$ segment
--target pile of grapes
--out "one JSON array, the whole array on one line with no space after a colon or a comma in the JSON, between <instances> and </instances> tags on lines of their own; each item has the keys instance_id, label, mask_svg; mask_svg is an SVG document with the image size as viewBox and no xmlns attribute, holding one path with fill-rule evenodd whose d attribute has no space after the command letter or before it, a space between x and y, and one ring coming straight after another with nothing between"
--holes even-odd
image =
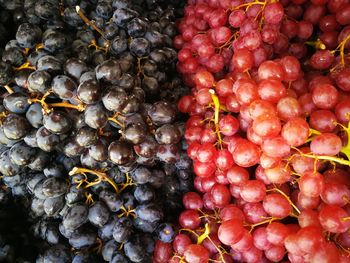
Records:
<instances>
[{"instance_id":1,"label":"pile of grapes","mask_svg":"<svg viewBox=\"0 0 350 263\"><path fill-rule=\"evenodd\" d=\"M193 0L183 1L151 0L0 0L0 262L75 263L85 262L196 263L270 262L319 263L350 262L350 0Z\"/></svg>"},{"instance_id":2,"label":"pile of grapes","mask_svg":"<svg viewBox=\"0 0 350 263\"><path fill-rule=\"evenodd\" d=\"M175 233L173 226L182 208L181 201L182 195L192 189L193 180L191 162L187 156L184 138L185 124L177 108L177 101L188 92L176 72L177 53L173 47L172 40L177 33L175 20L182 12L180 4L166 1L80 0L31 0L27 1L7 0L0 3L15 31L5 39L4 35L3 49L0 64L0 88L1 92L0 123L0 262L152 262L155 240L171 241Z\"/></svg>"},{"instance_id":3,"label":"pile of grapes","mask_svg":"<svg viewBox=\"0 0 350 263\"><path fill-rule=\"evenodd\" d=\"M182 74L184 83L191 88L191 94L182 97L178 104L179 111L189 114L184 135L188 145L187 154L193 161L195 191L186 193L183 197L184 210L179 217L179 229L172 243L157 241L154 262L188 262L192 263L213 262L290 262L294 263L315 262L350 262L350 55L350 4L348 0L284 0L278 1L248 0L199 0L189 1L184 10L184 17L177 23L179 35L174 38L174 45L178 50L177 71Z\"/></svg>"}]
</instances>

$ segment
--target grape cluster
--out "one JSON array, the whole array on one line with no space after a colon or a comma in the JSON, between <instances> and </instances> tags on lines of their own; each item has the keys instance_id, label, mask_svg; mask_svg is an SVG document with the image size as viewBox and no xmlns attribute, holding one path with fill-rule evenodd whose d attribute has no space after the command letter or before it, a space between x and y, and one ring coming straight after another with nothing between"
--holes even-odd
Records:
<instances>
[{"instance_id":1,"label":"grape cluster","mask_svg":"<svg viewBox=\"0 0 350 263\"><path fill-rule=\"evenodd\" d=\"M177 53L172 47L172 38L178 33L174 21L181 11L178 3L172 4L167 1L81 0L39 0L17 1L4 1L16 14L17 27L13 39L7 42L2 53L0 64L0 87L2 92L0 110L0 163L1 185L4 189L4 197L14 199L28 219L29 225L25 231L32 233L37 239L33 244L38 244L27 260L41 262L151 262L156 238L171 243L175 234L173 224L181 208L181 196L192 189L191 161L186 154L186 144L183 139L185 125L176 107L177 101L188 92L176 74ZM22 253L16 251L3 260L10 262L17 260Z\"/></svg>"},{"instance_id":2,"label":"grape cluster","mask_svg":"<svg viewBox=\"0 0 350 263\"><path fill-rule=\"evenodd\" d=\"M186 124L185 137L188 144L187 153L193 161L196 192L188 192L183 197L184 210L179 217L180 228L172 244L158 241L155 250L155 262L296 262L349 262L350 244L350 182L349 178L350 168L350 103L350 62L348 53L350 46L350 3L346 0L286 0L278 1L248 0L200 0L189 1L184 10L184 17L177 23L180 34L174 38L174 46L179 50L177 68L186 84L191 88L191 94L182 97L178 104L179 110L190 115Z\"/></svg>"}]
</instances>

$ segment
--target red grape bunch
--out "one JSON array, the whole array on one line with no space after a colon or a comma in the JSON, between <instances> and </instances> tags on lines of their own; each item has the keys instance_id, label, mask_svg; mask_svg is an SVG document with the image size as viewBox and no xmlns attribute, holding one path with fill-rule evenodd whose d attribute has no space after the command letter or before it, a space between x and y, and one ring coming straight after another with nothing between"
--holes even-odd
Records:
<instances>
[{"instance_id":1,"label":"red grape bunch","mask_svg":"<svg viewBox=\"0 0 350 263\"><path fill-rule=\"evenodd\" d=\"M186 193L183 197L184 211L180 214L178 234L172 243L157 242L154 257L154 262L188 262L192 263L217 262L301 262L350 262L350 173L350 125L350 64L348 52L350 45L350 3L346 0L284 0L280 1L208 0L190 0L185 8L183 18L176 23L180 34L174 38L174 46L179 49L177 68L191 92L178 102L179 111L189 114L184 135L188 145L187 152L193 162L195 191Z\"/></svg>"}]
</instances>

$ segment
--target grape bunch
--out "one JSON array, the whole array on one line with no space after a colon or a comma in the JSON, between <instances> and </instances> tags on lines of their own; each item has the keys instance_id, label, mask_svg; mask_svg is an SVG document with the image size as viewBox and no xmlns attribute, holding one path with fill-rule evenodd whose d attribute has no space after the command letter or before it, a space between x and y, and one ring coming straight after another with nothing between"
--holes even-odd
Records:
<instances>
[{"instance_id":1,"label":"grape bunch","mask_svg":"<svg viewBox=\"0 0 350 263\"><path fill-rule=\"evenodd\" d=\"M27 232L34 234L36 247L28 261L48 262L151 262L156 239L171 243L175 234L173 224L182 208L181 201L182 194L192 189L192 164L186 153L186 144L184 140L185 124L176 107L177 101L189 91L176 74L177 53L172 46L172 39L177 33L175 19L181 12L179 3L169 3L165 1L81 0L36 0L23 1L8 1L7 5L18 11L16 19L19 24L12 39L5 44L0 63L0 87L1 91L0 120L0 161L1 185L4 189L4 197L12 199L19 204L28 221ZM17 260L22 254L16 250L6 260Z\"/></svg>"},{"instance_id":2,"label":"grape bunch","mask_svg":"<svg viewBox=\"0 0 350 263\"><path fill-rule=\"evenodd\" d=\"M191 94L182 97L178 104L179 111L189 114L184 135L188 145L187 152L193 163L195 191L187 192L183 197L184 210L179 217L179 229L172 244L157 240L154 256L157 262L223 262L227 263L236 262L349 262L350 246L350 178L350 93L350 3L346 0L286 0L278 1L248 0L200 0L188 2L184 10L184 17L177 22L179 33L173 40L178 52L177 71L181 73L185 84L191 88Z\"/></svg>"}]
</instances>

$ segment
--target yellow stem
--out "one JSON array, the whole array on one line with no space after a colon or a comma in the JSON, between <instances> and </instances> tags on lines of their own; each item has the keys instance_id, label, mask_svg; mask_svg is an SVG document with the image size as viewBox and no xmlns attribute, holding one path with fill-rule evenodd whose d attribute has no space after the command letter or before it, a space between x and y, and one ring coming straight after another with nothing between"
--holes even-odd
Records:
<instances>
[{"instance_id":1,"label":"yellow stem","mask_svg":"<svg viewBox=\"0 0 350 263\"><path fill-rule=\"evenodd\" d=\"M123 129L125 126L125 125L119 121L113 118L114 117L109 117L108 120L113 122L122 127Z\"/></svg>"},{"instance_id":2,"label":"yellow stem","mask_svg":"<svg viewBox=\"0 0 350 263\"><path fill-rule=\"evenodd\" d=\"M322 133L314 129L310 128L309 131L309 136L314 135L318 135Z\"/></svg>"},{"instance_id":3,"label":"yellow stem","mask_svg":"<svg viewBox=\"0 0 350 263\"><path fill-rule=\"evenodd\" d=\"M222 149L222 140L220 131L219 126L219 117L220 107L220 103L219 99L215 93L216 92L212 89L210 89L209 92L211 93L211 97L213 101L214 105L214 115L215 131L217 135L220 148Z\"/></svg>"},{"instance_id":4,"label":"yellow stem","mask_svg":"<svg viewBox=\"0 0 350 263\"><path fill-rule=\"evenodd\" d=\"M240 6L235 7L232 9L231 9L232 11L235 10L239 9L243 7L246 7L245 11L246 11L252 6L256 4L259 5L264 5L262 6L266 5L266 2L255 1L253 2L247 3L239 5Z\"/></svg>"},{"instance_id":5,"label":"yellow stem","mask_svg":"<svg viewBox=\"0 0 350 263\"><path fill-rule=\"evenodd\" d=\"M308 41L304 43L307 45L313 47L316 49L321 50L325 50L326 48L325 44L319 39L315 40L317 41Z\"/></svg>"},{"instance_id":6,"label":"yellow stem","mask_svg":"<svg viewBox=\"0 0 350 263\"><path fill-rule=\"evenodd\" d=\"M205 224L205 229L204 233L199 236L197 240L197 244L202 244L203 241L209 236L210 232L210 228L208 223Z\"/></svg>"},{"instance_id":7,"label":"yellow stem","mask_svg":"<svg viewBox=\"0 0 350 263\"><path fill-rule=\"evenodd\" d=\"M345 63L345 58L344 51L346 43L350 40L350 34L342 41L341 42L334 51L338 51L339 50L341 59L341 63L344 67Z\"/></svg>"},{"instance_id":8,"label":"yellow stem","mask_svg":"<svg viewBox=\"0 0 350 263\"><path fill-rule=\"evenodd\" d=\"M23 69L27 69L36 70L36 67L33 66L29 63L31 62L25 62L25 63L18 67L15 67L14 69L15 71L19 71Z\"/></svg>"},{"instance_id":9,"label":"yellow stem","mask_svg":"<svg viewBox=\"0 0 350 263\"><path fill-rule=\"evenodd\" d=\"M4 87L9 94L11 94L15 92L7 85L2 86Z\"/></svg>"},{"instance_id":10,"label":"yellow stem","mask_svg":"<svg viewBox=\"0 0 350 263\"><path fill-rule=\"evenodd\" d=\"M255 227L269 223L267 224L269 224L274 221L279 220L279 218L272 217L268 219L252 225L247 225L250 227L250 231L249 232L253 231Z\"/></svg>"},{"instance_id":11,"label":"yellow stem","mask_svg":"<svg viewBox=\"0 0 350 263\"><path fill-rule=\"evenodd\" d=\"M83 12L81 11L80 6L76 6L76 11L80 17L84 22L85 23L92 27L95 30L104 38L105 38L104 34L105 33L101 30L85 16Z\"/></svg>"},{"instance_id":12,"label":"yellow stem","mask_svg":"<svg viewBox=\"0 0 350 263\"><path fill-rule=\"evenodd\" d=\"M119 189L117 185L112 179L108 177L106 173L92 170L85 168L78 167L74 167L69 173L70 176L80 173L89 173L95 175L102 181L107 181L115 190L118 195L120 193ZM95 185L93 184L97 181L88 183L88 185Z\"/></svg>"},{"instance_id":13,"label":"yellow stem","mask_svg":"<svg viewBox=\"0 0 350 263\"><path fill-rule=\"evenodd\" d=\"M65 102L58 102L60 103L56 103L46 104L50 107L57 107L70 108L78 110L79 112L83 112L85 110L86 106L84 104L80 104L76 105Z\"/></svg>"},{"instance_id":14,"label":"yellow stem","mask_svg":"<svg viewBox=\"0 0 350 263\"><path fill-rule=\"evenodd\" d=\"M35 46L35 51L37 51L44 48L44 44L42 43L40 43Z\"/></svg>"}]
</instances>

